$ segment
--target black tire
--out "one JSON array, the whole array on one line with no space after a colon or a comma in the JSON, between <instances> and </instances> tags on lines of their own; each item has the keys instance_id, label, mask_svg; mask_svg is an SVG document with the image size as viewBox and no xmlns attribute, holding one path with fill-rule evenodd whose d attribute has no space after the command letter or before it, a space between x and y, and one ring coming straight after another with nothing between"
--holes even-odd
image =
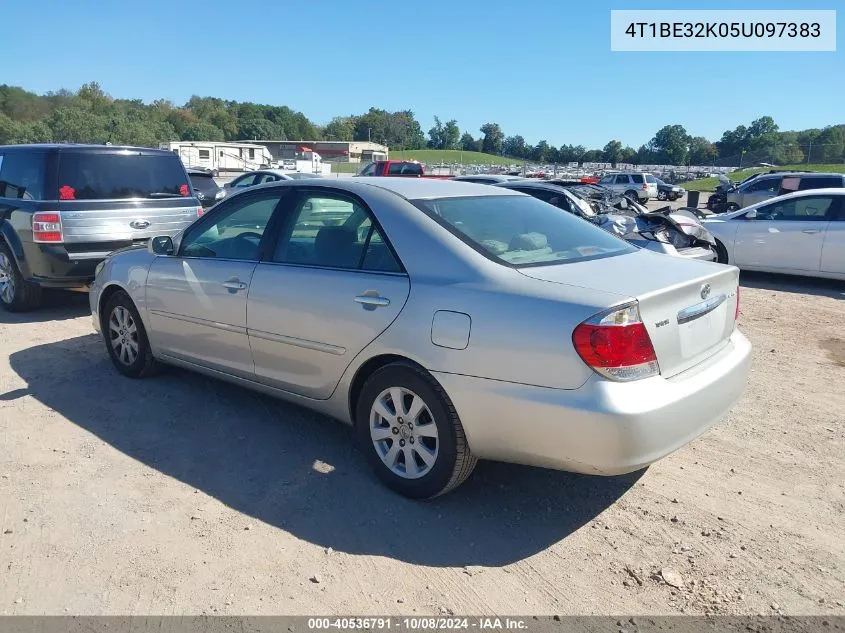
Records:
<instances>
[{"instance_id":1,"label":"black tire","mask_svg":"<svg viewBox=\"0 0 845 633\"><path fill-rule=\"evenodd\" d=\"M157 374L163 369L163 365L154 358L144 326L136 307L130 297L123 291L118 291L109 297L101 313L101 326L104 342L110 357L116 369L125 376L132 378L142 378ZM121 333L112 331L111 324L113 317L118 309L122 309L128 312L135 327L134 334L134 340L137 345L137 353L131 362L122 361L112 341ZM133 337L127 334L127 340Z\"/></svg>"},{"instance_id":2,"label":"black tire","mask_svg":"<svg viewBox=\"0 0 845 633\"><path fill-rule=\"evenodd\" d=\"M727 251L724 245L717 239L715 248L717 257L717 262L723 264L728 264L728 256Z\"/></svg>"},{"instance_id":3,"label":"black tire","mask_svg":"<svg viewBox=\"0 0 845 633\"><path fill-rule=\"evenodd\" d=\"M729 203L726 207L727 211L730 212L738 210L740 208L737 204L733 203Z\"/></svg>"},{"instance_id":4,"label":"black tire","mask_svg":"<svg viewBox=\"0 0 845 633\"><path fill-rule=\"evenodd\" d=\"M624 196L630 200L634 202L638 202L639 204L639 198L637 192L634 190L629 190L625 192Z\"/></svg>"},{"instance_id":5,"label":"black tire","mask_svg":"<svg viewBox=\"0 0 845 633\"><path fill-rule=\"evenodd\" d=\"M12 252L6 243L0 240L0 306L10 312L23 312L35 309L41 305L43 292L41 287L23 278Z\"/></svg>"},{"instance_id":6,"label":"black tire","mask_svg":"<svg viewBox=\"0 0 845 633\"><path fill-rule=\"evenodd\" d=\"M427 499L447 493L465 481L473 471L477 460L471 452L455 407L442 387L428 372L409 362L395 362L376 370L367 380L361 389L356 410L356 431L358 442L379 479L389 488L407 497L417 499ZM417 478L410 479L395 473L385 463L377 450L371 435L370 426L371 411L378 397L384 392L395 387L412 392L424 401L437 432L437 448L435 460L429 471ZM394 443L400 442L402 435L396 433L395 437L385 438L384 443L390 441L391 451ZM416 442L427 441L424 437ZM396 449L401 452L406 449Z\"/></svg>"}]
</instances>

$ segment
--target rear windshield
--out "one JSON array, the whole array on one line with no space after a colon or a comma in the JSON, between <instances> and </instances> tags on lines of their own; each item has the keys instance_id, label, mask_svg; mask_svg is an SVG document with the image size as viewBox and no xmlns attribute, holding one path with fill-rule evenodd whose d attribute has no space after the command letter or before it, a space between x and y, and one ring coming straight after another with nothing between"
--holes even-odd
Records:
<instances>
[{"instance_id":1,"label":"rear windshield","mask_svg":"<svg viewBox=\"0 0 845 633\"><path fill-rule=\"evenodd\" d=\"M189 177L193 186L194 187L202 191L208 191L218 189L216 182L210 174L190 174Z\"/></svg>"},{"instance_id":2,"label":"rear windshield","mask_svg":"<svg viewBox=\"0 0 845 633\"><path fill-rule=\"evenodd\" d=\"M62 153L59 163L59 198L65 200L75 199L80 200L144 198L152 199L191 196L191 190L179 157L174 154L143 155L132 153Z\"/></svg>"},{"instance_id":3,"label":"rear windshield","mask_svg":"<svg viewBox=\"0 0 845 633\"><path fill-rule=\"evenodd\" d=\"M520 267L574 262L632 252L637 250L624 241L597 227L558 208L529 196L482 196L475 197L448 198L416 201L415 205L474 249L493 260L506 265Z\"/></svg>"}]
</instances>

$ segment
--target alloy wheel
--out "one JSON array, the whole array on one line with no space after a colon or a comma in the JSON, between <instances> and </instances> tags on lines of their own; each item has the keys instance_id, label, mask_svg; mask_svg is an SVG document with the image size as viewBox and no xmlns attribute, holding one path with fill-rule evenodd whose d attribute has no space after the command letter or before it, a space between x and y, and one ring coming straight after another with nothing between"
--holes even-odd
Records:
<instances>
[{"instance_id":1,"label":"alloy wheel","mask_svg":"<svg viewBox=\"0 0 845 633\"><path fill-rule=\"evenodd\" d=\"M7 304L11 304L14 300L15 296L15 288L13 268L13 264L9 258L5 253L0 253L0 300Z\"/></svg>"},{"instance_id":2,"label":"alloy wheel","mask_svg":"<svg viewBox=\"0 0 845 633\"><path fill-rule=\"evenodd\" d=\"M116 357L120 363L128 367L132 365L138 357L139 349L139 344L137 326L130 312L126 307L118 305L113 310L109 319L109 338Z\"/></svg>"},{"instance_id":3,"label":"alloy wheel","mask_svg":"<svg viewBox=\"0 0 845 633\"><path fill-rule=\"evenodd\" d=\"M428 474L435 464L438 456L439 442L437 427L430 409L419 395L403 387L391 387L381 392L375 400L371 408L369 424L370 436L377 453L384 464L396 475L408 479L417 479Z\"/></svg>"}]
</instances>

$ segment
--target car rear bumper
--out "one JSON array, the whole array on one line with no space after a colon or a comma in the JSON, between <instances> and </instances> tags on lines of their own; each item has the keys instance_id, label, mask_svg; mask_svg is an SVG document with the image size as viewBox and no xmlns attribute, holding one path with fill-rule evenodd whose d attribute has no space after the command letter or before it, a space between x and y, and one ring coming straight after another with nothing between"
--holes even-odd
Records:
<instances>
[{"instance_id":1,"label":"car rear bumper","mask_svg":"<svg viewBox=\"0 0 845 633\"><path fill-rule=\"evenodd\" d=\"M718 353L696 367L672 378L657 377L625 383L607 381L595 375L577 390L560 390L437 372L433 373L449 395L461 419L471 450L480 458L512 462L597 475L616 475L639 470L687 444L719 421L739 399L745 388L750 368L750 342L736 330L727 343Z\"/></svg>"}]
</instances>

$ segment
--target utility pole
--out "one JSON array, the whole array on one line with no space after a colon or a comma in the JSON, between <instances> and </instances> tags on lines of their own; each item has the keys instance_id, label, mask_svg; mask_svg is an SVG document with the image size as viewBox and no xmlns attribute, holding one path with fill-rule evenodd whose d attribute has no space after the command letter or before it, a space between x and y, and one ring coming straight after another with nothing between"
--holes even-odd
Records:
<instances>
[{"instance_id":1,"label":"utility pole","mask_svg":"<svg viewBox=\"0 0 845 633\"><path fill-rule=\"evenodd\" d=\"M372 128L368 127L368 142L371 142L371 129Z\"/></svg>"},{"instance_id":2,"label":"utility pole","mask_svg":"<svg viewBox=\"0 0 845 633\"><path fill-rule=\"evenodd\" d=\"M806 162L809 166L810 162L812 147L812 141L809 141L809 146L807 156L807 160Z\"/></svg>"}]
</instances>

